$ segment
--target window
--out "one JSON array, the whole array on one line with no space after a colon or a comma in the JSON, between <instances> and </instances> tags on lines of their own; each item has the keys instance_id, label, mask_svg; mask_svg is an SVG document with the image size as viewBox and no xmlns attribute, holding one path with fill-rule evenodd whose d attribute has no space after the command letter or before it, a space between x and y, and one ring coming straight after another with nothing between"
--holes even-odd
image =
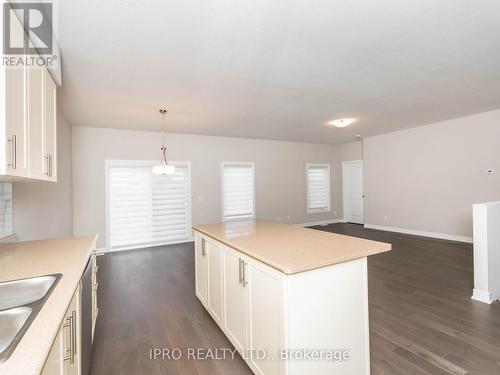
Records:
<instances>
[{"instance_id":1,"label":"window","mask_svg":"<svg viewBox=\"0 0 500 375\"><path fill-rule=\"evenodd\" d=\"M307 184L307 212L310 213L330 211L330 168L329 164L307 164L306 170Z\"/></svg>"},{"instance_id":2,"label":"window","mask_svg":"<svg viewBox=\"0 0 500 375\"><path fill-rule=\"evenodd\" d=\"M13 221L12 198L12 183L0 183L0 238L2 238L13 234Z\"/></svg>"},{"instance_id":3,"label":"window","mask_svg":"<svg viewBox=\"0 0 500 375\"><path fill-rule=\"evenodd\" d=\"M236 163L224 162L222 165L222 217L223 221L255 218L255 184L254 163L245 162L243 163Z\"/></svg>"},{"instance_id":4,"label":"window","mask_svg":"<svg viewBox=\"0 0 500 375\"><path fill-rule=\"evenodd\" d=\"M191 237L191 203L190 164L186 162L171 163L176 166L176 173L171 176L158 176L152 174L152 167L157 162L141 161L107 161L106 175L107 187L108 243L108 250L119 250L155 246L179 242L188 241Z\"/></svg>"}]
</instances>

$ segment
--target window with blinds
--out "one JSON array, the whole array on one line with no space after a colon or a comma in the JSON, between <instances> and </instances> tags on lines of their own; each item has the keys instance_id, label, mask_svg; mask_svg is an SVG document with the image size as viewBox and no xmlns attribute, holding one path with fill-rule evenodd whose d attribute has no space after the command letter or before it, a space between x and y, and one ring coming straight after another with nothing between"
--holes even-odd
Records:
<instances>
[{"instance_id":1,"label":"window with blinds","mask_svg":"<svg viewBox=\"0 0 500 375\"><path fill-rule=\"evenodd\" d=\"M13 234L13 219L12 196L12 183L0 183L0 237L7 236Z\"/></svg>"},{"instance_id":2,"label":"window with blinds","mask_svg":"<svg viewBox=\"0 0 500 375\"><path fill-rule=\"evenodd\" d=\"M222 199L223 205L222 209L224 221L255 218L255 194L254 163L232 163L224 162L222 165Z\"/></svg>"},{"instance_id":3,"label":"window with blinds","mask_svg":"<svg viewBox=\"0 0 500 375\"><path fill-rule=\"evenodd\" d=\"M189 240L191 236L191 201L190 168L189 163L175 163L176 169L175 174L170 176L157 176L152 173L153 162L127 161L108 161L107 169L108 209L108 250L120 250L155 246L185 241Z\"/></svg>"},{"instance_id":4,"label":"window with blinds","mask_svg":"<svg viewBox=\"0 0 500 375\"><path fill-rule=\"evenodd\" d=\"M330 168L329 164L307 164L306 170L307 184L307 212L309 213L330 211Z\"/></svg>"}]
</instances>

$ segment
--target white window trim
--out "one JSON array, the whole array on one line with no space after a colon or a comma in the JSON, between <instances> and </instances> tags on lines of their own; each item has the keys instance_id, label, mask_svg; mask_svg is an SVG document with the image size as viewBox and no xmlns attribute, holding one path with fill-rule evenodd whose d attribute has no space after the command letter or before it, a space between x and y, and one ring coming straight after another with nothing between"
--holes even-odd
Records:
<instances>
[{"instance_id":1,"label":"white window trim","mask_svg":"<svg viewBox=\"0 0 500 375\"><path fill-rule=\"evenodd\" d=\"M331 186L331 181L330 164L324 163L307 163L306 166L306 202L307 214L319 213L326 212L331 212L331 193L332 195ZM328 175L328 203L327 208L322 209L311 209L309 203L309 190L308 175L308 171L310 167L326 167Z\"/></svg>"},{"instance_id":2,"label":"white window trim","mask_svg":"<svg viewBox=\"0 0 500 375\"><path fill-rule=\"evenodd\" d=\"M105 189L106 223L106 252L125 251L123 250L137 249L134 245L129 248L111 249L110 244L110 215L109 182L109 171L110 167L146 166L152 167L158 164L158 161L140 160L105 160ZM189 222L189 226L192 227L192 213L191 170L191 161L167 161L171 165L188 167L188 196L189 208L187 217ZM188 239L179 241L172 241L140 247L143 248L161 246L172 244L191 242L195 240L191 229L191 234Z\"/></svg>"},{"instance_id":3,"label":"white window trim","mask_svg":"<svg viewBox=\"0 0 500 375\"><path fill-rule=\"evenodd\" d=\"M221 170L220 168L221 176L221 218L223 222L243 220L248 220L255 219L256 215L256 206L255 183L255 162L229 162L221 162ZM224 168L227 166L247 166L252 168L253 193L253 211L252 215L244 218L225 218L224 215L225 208L224 207Z\"/></svg>"}]
</instances>

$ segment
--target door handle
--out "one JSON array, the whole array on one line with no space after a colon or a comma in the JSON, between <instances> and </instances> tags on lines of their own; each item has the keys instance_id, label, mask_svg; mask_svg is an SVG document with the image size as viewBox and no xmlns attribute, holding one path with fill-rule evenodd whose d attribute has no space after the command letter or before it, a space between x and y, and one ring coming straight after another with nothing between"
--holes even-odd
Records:
<instances>
[{"instance_id":1,"label":"door handle","mask_svg":"<svg viewBox=\"0 0 500 375\"><path fill-rule=\"evenodd\" d=\"M201 249L201 254L204 258L206 255L206 240L202 238Z\"/></svg>"},{"instance_id":2,"label":"door handle","mask_svg":"<svg viewBox=\"0 0 500 375\"><path fill-rule=\"evenodd\" d=\"M7 165L13 169L17 169L17 137L14 133L9 140L8 138L8 142L10 143L11 147L11 162Z\"/></svg>"}]
</instances>

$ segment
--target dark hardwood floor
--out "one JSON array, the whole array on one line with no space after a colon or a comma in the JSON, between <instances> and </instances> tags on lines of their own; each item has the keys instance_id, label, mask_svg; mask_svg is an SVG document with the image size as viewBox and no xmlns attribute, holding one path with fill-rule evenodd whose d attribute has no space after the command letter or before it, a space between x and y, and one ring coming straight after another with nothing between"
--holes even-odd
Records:
<instances>
[{"instance_id":1,"label":"dark hardwood floor","mask_svg":"<svg viewBox=\"0 0 500 375\"><path fill-rule=\"evenodd\" d=\"M473 283L472 245L366 229L356 224L331 224L317 229L393 243L393 252L369 257L369 288L372 374L500 374L500 304L487 305L470 300ZM150 360L150 348L233 348L194 295L194 257L192 244L185 244L111 254L98 257L99 269L99 298L100 310L93 351L92 375L132 374L137 375L164 374L246 374L252 373L240 358L221 360Z\"/></svg>"}]
</instances>

